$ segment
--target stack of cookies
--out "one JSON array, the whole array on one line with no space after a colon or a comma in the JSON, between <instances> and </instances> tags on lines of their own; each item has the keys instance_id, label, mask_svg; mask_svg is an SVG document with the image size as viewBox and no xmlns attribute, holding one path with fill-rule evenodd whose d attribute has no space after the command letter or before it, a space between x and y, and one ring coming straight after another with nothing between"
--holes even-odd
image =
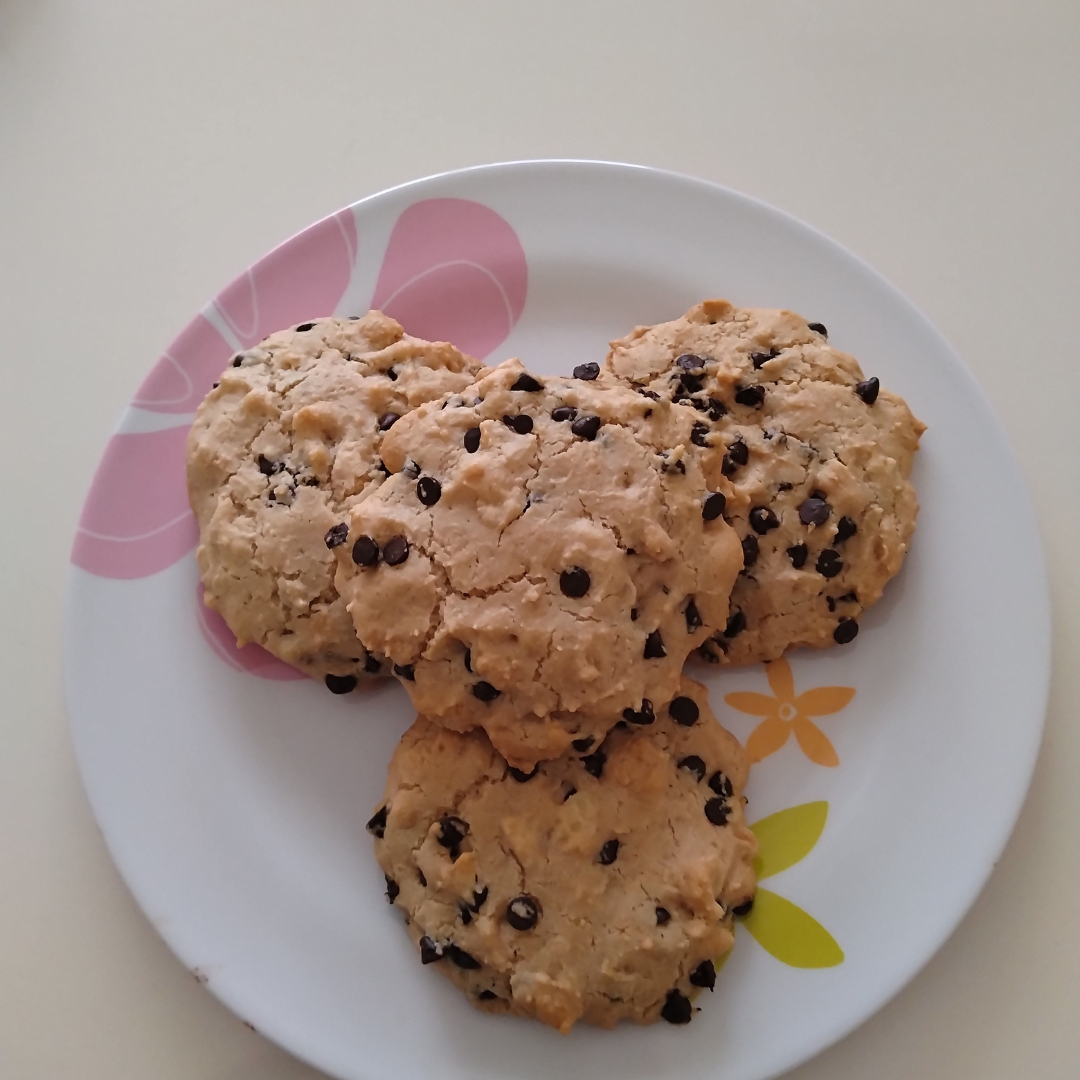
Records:
<instances>
[{"instance_id":1,"label":"stack of cookies","mask_svg":"<svg viewBox=\"0 0 1080 1080\"><path fill-rule=\"evenodd\" d=\"M918 509L908 475L922 429L903 401L863 375L855 359L828 346L825 328L785 311L745 310L708 300L674 322L638 329L569 377L537 376L514 359L488 368L447 344L416 340L379 312L302 324L236 356L200 409L189 442L189 487L201 534L198 558L207 603L221 613L241 643L255 642L343 694L391 673L402 683L420 714L392 757L385 796L369 823L391 903L401 908L421 961L445 973L483 1010L533 1016L566 1032L579 1020L609 1028L619 1020L687 1022L733 941L733 920L753 903L755 840L744 819L746 754L712 716L705 688L685 675L687 660L736 665L777 658L788 646L847 644L905 555Z\"/></svg>"}]
</instances>

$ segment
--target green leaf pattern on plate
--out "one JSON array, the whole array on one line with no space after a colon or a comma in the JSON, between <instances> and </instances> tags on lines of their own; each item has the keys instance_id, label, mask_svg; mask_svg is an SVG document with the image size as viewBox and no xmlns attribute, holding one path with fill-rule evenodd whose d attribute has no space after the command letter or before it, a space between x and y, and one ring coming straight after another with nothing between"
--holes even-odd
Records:
<instances>
[{"instance_id":1,"label":"green leaf pattern on plate","mask_svg":"<svg viewBox=\"0 0 1080 1080\"><path fill-rule=\"evenodd\" d=\"M741 921L751 935L769 954L786 965L801 968L822 968L836 966L844 961L844 953L832 935L814 918L795 904L774 892L758 887L751 911ZM760 850L753 865L759 881L779 873L802 860L815 846L824 829L828 813L828 802L816 801L795 806L775 813L753 824L751 828L758 840Z\"/></svg>"}]
</instances>

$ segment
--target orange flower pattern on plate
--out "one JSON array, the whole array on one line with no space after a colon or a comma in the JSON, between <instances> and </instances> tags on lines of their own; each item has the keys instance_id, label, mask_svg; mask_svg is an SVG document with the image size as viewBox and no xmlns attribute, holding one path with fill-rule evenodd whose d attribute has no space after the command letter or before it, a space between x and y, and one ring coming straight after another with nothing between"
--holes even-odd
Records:
<instances>
[{"instance_id":1,"label":"orange flower pattern on plate","mask_svg":"<svg viewBox=\"0 0 1080 1080\"><path fill-rule=\"evenodd\" d=\"M772 696L751 692L733 692L725 695L726 704L744 713L764 718L751 734L745 746L751 763L756 763L782 748L793 732L800 748L811 761L826 768L839 765L839 757L826 735L812 722L811 718L833 714L843 709L856 695L853 687L829 686L810 689L796 696L793 677L788 660L781 658L765 665Z\"/></svg>"}]
</instances>

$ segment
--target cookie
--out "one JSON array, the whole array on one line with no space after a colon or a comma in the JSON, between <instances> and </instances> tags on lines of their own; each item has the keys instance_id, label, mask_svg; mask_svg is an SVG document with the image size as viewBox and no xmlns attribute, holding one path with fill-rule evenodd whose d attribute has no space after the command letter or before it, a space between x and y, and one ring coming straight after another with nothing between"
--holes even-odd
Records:
<instances>
[{"instance_id":1,"label":"cookie","mask_svg":"<svg viewBox=\"0 0 1080 1080\"><path fill-rule=\"evenodd\" d=\"M589 378L534 377L515 359L490 370L473 387L443 403L431 403L401 420L384 439L382 455L393 476L350 511L349 543L338 552L337 590L346 598L360 640L391 659L418 712L457 731L482 726L499 752L521 770L563 753L577 738L601 739L614 721L674 692L687 654L728 621L728 593L742 563L742 548L718 511L724 500L720 454L694 446L696 414L686 407L647 399L621 386L602 388Z\"/></svg>"},{"instance_id":2,"label":"cookie","mask_svg":"<svg viewBox=\"0 0 1080 1080\"><path fill-rule=\"evenodd\" d=\"M341 693L352 689L363 676L380 673L384 665L362 645L334 585L335 547L348 543L348 510L385 478L380 466L380 445L394 423L418 405L469 385L481 365L447 343L431 343L405 335L400 324L376 311L359 319L318 319L270 336L257 346L236 355L198 411L187 442L187 472L190 501L201 531L197 557L207 604L221 614L241 645L253 641Z\"/></svg>"},{"instance_id":3,"label":"cookie","mask_svg":"<svg viewBox=\"0 0 1080 1080\"><path fill-rule=\"evenodd\" d=\"M565 1033L578 1020L608 1028L624 1017L644 1024L662 1017L676 1024L691 1020L694 989L713 986L716 961L733 946L733 913L744 911L753 896L756 839L745 823L742 791L749 769L742 747L712 716L704 686L684 679L672 701L659 701L648 722L622 723L600 744L579 745L558 760L542 762L528 775L509 767L481 731L459 735L421 717L405 734L392 758L384 800L368 824L391 902L402 911L422 963L434 965L485 1011L535 1017Z\"/></svg>"},{"instance_id":4,"label":"cookie","mask_svg":"<svg viewBox=\"0 0 1080 1080\"><path fill-rule=\"evenodd\" d=\"M732 591L729 623L699 651L705 659L737 665L775 659L790 645L822 647L850 642L858 634L858 617L881 596L884 586L900 569L914 529L918 505L908 476L924 425L915 418L903 400L864 376L856 359L828 345L826 328L785 310L738 309L724 300L700 303L678 320L636 330L611 344L601 379L633 387L648 398L682 402L698 411L705 442L725 453L723 470L734 486L724 511L744 546L745 567Z\"/></svg>"}]
</instances>

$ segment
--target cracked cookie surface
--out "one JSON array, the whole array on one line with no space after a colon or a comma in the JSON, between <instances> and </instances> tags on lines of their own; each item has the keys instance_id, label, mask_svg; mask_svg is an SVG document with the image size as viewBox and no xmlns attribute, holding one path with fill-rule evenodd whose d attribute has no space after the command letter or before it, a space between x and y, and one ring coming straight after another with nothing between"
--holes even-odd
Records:
<instances>
[{"instance_id":1,"label":"cracked cookie surface","mask_svg":"<svg viewBox=\"0 0 1080 1080\"><path fill-rule=\"evenodd\" d=\"M350 544L338 550L337 590L346 598L360 640L389 657L420 714L459 731L482 726L499 752L520 769L562 754L576 738L601 738L624 710L635 711L650 693L662 698L675 692L685 658L708 634L727 624L728 595L743 559L736 536L717 511L727 485L720 471L720 455L691 444L695 414L685 407L650 401L621 386L601 387L591 380L531 376L518 361L507 361L446 402L428 404L401 420L384 439L383 458L394 475L350 511Z\"/></svg>"},{"instance_id":2,"label":"cracked cookie surface","mask_svg":"<svg viewBox=\"0 0 1080 1080\"><path fill-rule=\"evenodd\" d=\"M481 731L458 734L420 717L403 737L392 758L384 800L369 823L390 901L402 910L422 963L435 965L485 1011L532 1016L565 1032L578 1020L609 1028L619 1020L687 1022L692 1016L691 994L715 980L714 964L733 944L733 911L753 898L756 839L745 823L742 791L749 769L742 747L712 716L704 686L684 678L673 701L656 701L649 723L622 723L602 743L583 746L526 774L510 769Z\"/></svg>"},{"instance_id":3,"label":"cracked cookie surface","mask_svg":"<svg viewBox=\"0 0 1080 1080\"><path fill-rule=\"evenodd\" d=\"M427 342L404 334L400 324L376 311L355 319L324 318L274 334L256 346L237 354L198 410L187 444L187 475L190 501L201 531L197 557L208 606L220 612L241 645L254 641L281 659L326 682L336 693L352 689L360 678L377 674L387 666L362 645L334 585L334 547L346 542L347 512L386 476L380 469L380 443L398 418L423 403L469 385L481 365L449 344Z\"/></svg>"},{"instance_id":4,"label":"cracked cookie surface","mask_svg":"<svg viewBox=\"0 0 1080 1080\"><path fill-rule=\"evenodd\" d=\"M744 545L745 567L732 591L729 624L702 647L699 654L708 661L741 664L775 659L790 645L826 646L850 642L858 633L858 616L879 598L888 580L899 571L914 530L918 504L908 476L923 428L902 399L865 376L855 358L827 345L827 329L784 310L740 309L723 300L709 300L671 322L640 328L611 344L601 378L662 399L682 402L698 410L701 440L725 453L723 470L735 490L724 511Z\"/></svg>"}]
</instances>

